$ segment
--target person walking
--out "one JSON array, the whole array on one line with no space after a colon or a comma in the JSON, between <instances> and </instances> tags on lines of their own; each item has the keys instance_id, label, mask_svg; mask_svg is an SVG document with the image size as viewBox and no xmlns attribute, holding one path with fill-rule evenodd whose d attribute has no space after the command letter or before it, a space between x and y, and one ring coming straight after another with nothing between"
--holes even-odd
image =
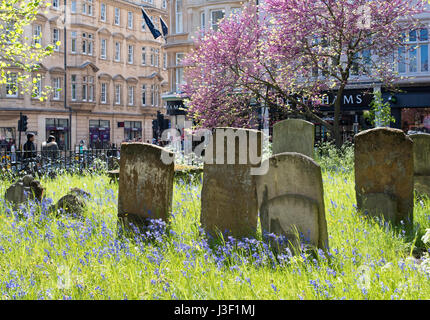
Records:
<instances>
[{"instance_id":1,"label":"person walking","mask_svg":"<svg viewBox=\"0 0 430 320\"><path fill-rule=\"evenodd\" d=\"M23 149L24 152L23 157L24 159L28 159L35 158L36 156L36 148L34 143L35 135L32 133L28 133L27 136L27 142L24 144Z\"/></svg>"}]
</instances>

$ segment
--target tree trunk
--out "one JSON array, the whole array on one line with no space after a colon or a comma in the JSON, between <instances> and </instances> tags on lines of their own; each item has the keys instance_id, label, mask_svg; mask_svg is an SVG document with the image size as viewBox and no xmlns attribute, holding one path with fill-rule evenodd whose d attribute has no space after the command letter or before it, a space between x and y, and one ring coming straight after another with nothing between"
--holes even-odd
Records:
<instances>
[{"instance_id":1,"label":"tree trunk","mask_svg":"<svg viewBox=\"0 0 430 320\"><path fill-rule=\"evenodd\" d=\"M344 86L341 86L338 91L334 106L334 118L333 131L335 144L339 149L342 145L342 143L340 131L340 125L341 107L344 89Z\"/></svg>"}]
</instances>

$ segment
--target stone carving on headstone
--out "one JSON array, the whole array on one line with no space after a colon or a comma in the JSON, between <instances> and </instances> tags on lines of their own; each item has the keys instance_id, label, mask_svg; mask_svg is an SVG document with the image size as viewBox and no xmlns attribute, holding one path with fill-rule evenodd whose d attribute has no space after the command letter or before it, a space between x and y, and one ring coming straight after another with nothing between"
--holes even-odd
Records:
<instances>
[{"instance_id":1,"label":"stone carving on headstone","mask_svg":"<svg viewBox=\"0 0 430 320\"><path fill-rule=\"evenodd\" d=\"M258 209L255 180L252 171L261 164L262 136L262 131L232 128L216 128L205 151L205 160L203 172L203 183L201 195L201 223L206 232L215 238L219 233L231 235L237 238L255 236L257 227Z\"/></svg>"},{"instance_id":2,"label":"stone carving on headstone","mask_svg":"<svg viewBox=\"0 0 430 320\"><path fill-rule=\"evenodd\" d=\"M269 161L269 169L268 174L256 177L258 198L260 213L260 218L263 235L267 233L273 233L278 236L285 236L292 246L297 248L300 243L308 244L323 249L328 247L327 225L325 215L322 175L320 166L311 158L299 153L280 153L264 161Z\"/></svg>"},{"instance_id":3,"label":"stone carving on headstone","mask_svg":"<svg viewBox=\"0 0 430 320\"><path fill-rule=\"evenodd\" d=\"M162 156L173 159L174 154L161 147L150 144L142 143L123 143L121 146L121 152L119 178L118 213L119 218L124 221L127 226L129 222L140 225L148 219L163 219L166 223L171 212L173 192L174 164L173 160L167 165Z\"/></svg>"},{"instance_id":4,"label":"stone carving on headstone","mask_svg":"<svg viewBox=\"0 0 430 320\"><path fill-rule=\"evenodd\" d=\"M388 221L395 223L402 221L412 223L414 201L413 196L413 143L411 139L404 134L401 130L389 128L377 128L364 131L355 136L355 187L358 209L372 216L381 215Z\"/></svg>"},{"instance_id":5,"label":"stone carving on headstone","mask_svg":"<svg viewBox=\"0 0 430 320\"><path fill-rule=\"evenodd\" d=\"M314 158L315 130L315 126L310 122L299 119L289 119L276 123L273 127L273 142L272 146L273 154L278 154L288 152L294 152L303 154L311 158Z\"/></svg>"},{"instance_id":6,"label":"stone carving on headstone","mask_svg":"<svg viewBox=\"0 0 430 320\"><path fill-rule=\"evenodd\" d=\"M430 134L416 134L408 136L413 140L414 160L414 188L417 193L426 195L430 197Z\"/></svg>"}]
</instances>

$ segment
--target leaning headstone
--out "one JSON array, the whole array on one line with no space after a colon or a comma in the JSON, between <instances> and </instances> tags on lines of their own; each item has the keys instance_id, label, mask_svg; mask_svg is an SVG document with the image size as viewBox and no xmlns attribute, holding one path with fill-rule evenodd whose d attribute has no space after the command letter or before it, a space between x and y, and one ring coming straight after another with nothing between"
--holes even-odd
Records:
<instances>
[{"instance_id":1,"label":"leaning headstone","mask_svg":"<svg viewBox=\"0 0 430 320\"><path fill-rule=\"evenodd\" d=\"M413 217L413 143L411 139L404 134L401 130L389 128L377 128L364 131L355 136L355 186L358 209L362 210L372 216L381 215L388 221L395 223L402 221L412 223Z\"/></svg>"},{"instance_id":2,"label":"leaning headstone","mask_svg":"<svg viewBox=\"0 0 430 320\"><path fill-rule=\"evenodd\" d=\"M255 181L254 177L251 173L252 168L258 167L261 162L261 157L257 162L255 157L261 156L261 131L231 128L216 128L209 144L205 150L205 160L203 172L203 183L201 195L201 223L206 232L215 238L219 233L231 235L237 238L255 236L257 227L258 209ZM232 139L224 138L224 133L231 137L238 136ZM216 143L218 138L220 143Z\"/></svg>"},{"instance_id":3,"label":"leaning headstone","mask_svg":"<svg viewBox=\"0 0 430 320\"><path fill-rule=\"evenodd\" d=\"M273 233L278 236L283 236L295 247L301 243L309 244L322 249L328 248L328 238L325 212L322 175L320 166L311 158L299 153L281 153L273 156L265 161L269 161L269 169L268 174L256 177L258 200L260 212L260 218L263 235L267 233Z\"/></svg>"},{"instance_id":4,"label":"leaning headstone","mask_svg":"<svg viewBox=\"0 0 430 320\"><path fill-rule=\"evenodd\" d=\"M278 154L288 152L294 152L303 154L311 158L314 158L315 130L315 125L305 120L297 119L289 119L276 123L273 127L273 142L272 146L273 154Z\"/></svg>"},{"instance_id":5,"label":"leaning headstone","mask_svg":"<svg viewBox=\"0 0 430 320\"><path fill-rule=\"evenodd\" d=\"M122 143L121 150L119 181L118 216L127 226L129 222L139 225L149 219L161 219L167 222L172 206L174 167L174 163L166 164L162 157L173 159L173 153L155 145L143 143Z\"/></svg>"},{"instance_id":6,"label":"leaning headstone","mask_svg":"<svg viewBox=\"0 0 430 320\"><path fill-rule=\"evenodd\" d=\"M414 135L410 135L410 137L413 141L414 159L414 187L416 192L422 194L426 195L430 197L430 134L416 134Z\"/></svg>"},{"instance_id":7,"label":"leaning headstone","mask_svg":"<svg viewBox=\"0 0 430 320\"><path fill-rule=\"evenodd\" d=\"M27 175L20 179L15 183L10 186L6 191L5 195L5 199L13 205L14 209L18 208L19 204L25 203L29 200L35 200L41 201L43 196L44 190L39 181L35 180L31 175Z\"/></svg>"}]
</instances>

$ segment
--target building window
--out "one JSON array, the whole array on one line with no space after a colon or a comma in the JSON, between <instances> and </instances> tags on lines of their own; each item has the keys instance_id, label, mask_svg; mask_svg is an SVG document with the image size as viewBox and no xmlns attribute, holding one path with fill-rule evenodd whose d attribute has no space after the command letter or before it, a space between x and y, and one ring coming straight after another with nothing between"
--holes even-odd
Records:
<instances>
[{"instance_id":1,"label":"building window","mask_svg":"<svg viewBox=\"0 0 430 320\"><path fill-rule=\"evenodd\" d=\"M416 30L411 30L406 38L404 34L404 45L398 48L397 56L398 60L397 62L398 64L397 68L399 73L410 73L429 72L429 40L428 29L424 28Z\"/></svg>"},{"instance_id":2,"label":"building window","mask_svg":"<svg viewBox=\"0 0 430 320\"><path fill-rule=\"evenodd\" d=\"M133 106L134 104L134 95L135 87L133 86L129 86L128 89L128 104L129 106Z\"/></svg>"},{"instance_id":3,"label":"building window","mask_svg":"<svg viewBox=\"0 0 430 320\"><path fill-rule=\"evenodd\" d=\"M146 65L146 48L144 47L142 47L141 60L142 58L141 63L142 65Z\"/></svg>"},{"instance_id":4,"label":"building window","mask_svg":"<svg viewBox=\"0 0 430 320\"><path fill-rule=\"evenodd\" d=\"M153 48L151 48L150 59L150 65L153 66L155 65L155 49Z\"/></svg>"},{"instance_id":5,"label":"building window","mask_svg":"<svg viewBox=\"0 0 430 320\"><path fill-rule=\"evenodd\" d=\"M151 99L150 103L151 101L151 106L154 106L155 104L155 92L154 85L151 85Z\"/></svg>"},{"instance_id":6,"label":"building window","mask_svg":"<svg viewBox=\"0 0 430 320\"><path fill-rule=\"evenodd\" d=\"M77 99L77 94L76 90L77 86L77 77L76 75L72 75L71 78L71 99L72 101L76 101Z\"/></svg>"},{"instance_id":7,"label":"building window","mask_svg":"<svg viewBox=\"0 0 430 320\"><path fill-rule=\"evenodd\" d=\"M184 57L184 53L176 53L176 80L175 91L178 92L180 91L180 87L183 83L183 67L181 66L181 62Z\"/></svg>"},{"instance_id":8,"label":"building window","mask_svg":"<svg viewBox=\"0 0 430 320\"><path fill-rule=\"evenodd\" d=\"M115 103L116 105L120 105L121 103L121 85L117 84L115 86Z\"/></svg>"},{"instance_id":9,"label":"building window","mask_svg":"<svg viewBox=\"0 0 430 320\"><path fill-rule=\"evenodd\" d=\"M75 0L73 0L71 3L71 11L72 13L76 13L77 11L77 4Z\"/></svg>"},{"instance_id":10,"label":"building window","mask_svg":"<svg viewBox=\"0 0 430 320\"><path fill-rule=\"evenodd\" d=\"M145 20L142 20L141 29L143 31L147 30L146 29L146 24Z\"/></svg>"},{"instance_id":11,"label":"building window","mask_svg":"<svg viewBox=\"0 0 430 320\"><path fill-rule=\"evenodd\" d=\"M33 32L34 36L34 44L41 44L41 39L42 29L41 25L35 25L34 28Z\"/></svg>"},{"instance_id":12,"label":"building window","mask_svg":"<svg viewBox=\"0 0 430 320\"><path fill-rule=\"evenodd\" d=\"M82 36L83 40L82 41L82 53L85 54L92 55L93 53L93 35L91 34L83 33Z\"/></svg>"},{"instance_id":13,"label":"building window","mask_svg":"<svg viewBox=\"0 0 430 320\"><path fill-rule=\"evenodd\" d=\"M162 8L165 9L167 8L167 1L166 0L162 0Z\"/></svg>"},{"instance_id":14,"label":"building window","mask_svg":"<svg viewBox=\"0 0 430 320\"><path fill-rule=\"evenodd\" d=\"M39 75L33 79L33 81L34 85L32 97L35 98L39 98L41 97L42 87L42 81Z\"/></svg>"},{"instance_id":15,"label":"building window","mask_svg":"<svg viewBox=\"0 0 430 320\"><path fill-rule=\"evenodd\" d=\"M93 14L93 0L83 0L82 13L87 15L92 16Z\"/></svg>"},{"instance_id":16,"label":"building window","mask_svg":"<svg viewBox=\"0 0 430 320\"><path fill-rule=\"evenodd\" d=\"M114 24L116 25L120 25L120 10L119 8L115 8L114 17Z\"/></svg>"},{"instance_id":17,"label":"building window","mask_svg":"<svg viewBox=\"0 0 430 320\"><path fill-rule=\"evenodd\" d=\"M101 91L100 100L102 104L106 104L107 102L107 84L105 83L101 83Z\"/></svg>"},{"instance_id":18,"label":"building window","mask_svg":"<svg viewBox=\"0 0 430 320\"><path fill-rule=\"evenodd\" d=\"M128 54L127 61L129 64L133 64L134 48L132 45L128 45Z\"/></svg>"},{"instance_id":19,"label":"building window","mask_svg":"<svg viewBox=\"0 0 430 320\"><path fill-rule=\"evenodd\" d=\"M206 27L206 17L205 12L201 12L200 21L200 27L201 31L204 31Z\"/></svg>"},{"instance_id":20,"label":"building window","mask_svg":"<svg viewBox=\"0 0 430 320\"><path fill-rule=\"evenodd\" d=\"M133 28L133 14L132 12L128 12L127 23L128 28L131 29Z\"/></svg>"},{"instance_id":21,"label":"building window","mask_svg":"<svg viewBox=\"0 0 430 320\"><path fill-rule=\"evenodd\" d=\"M213 10L215 11L211 11L211 26L214 31L217 31L218 29L218 25L221 19L222 20L224 18L225 14L225 10Z\"/></svg>"},{"instance_id":22,"label":"building window","mask_svg":"<svg viewBox=\"0 0 430 320\"><path fill-rule=\"evenodd\" d=\"M176 33L182 33L183 31L183 25L182 6L182 0L176 0L175 7L175 21Z\"/></svg>"},{"instance_id":23,"label":"building window","mask_svg":"<svg viewBox=\"0 0 430 320\"><path fill-rule=\"evenodd\" d=\"M145 106L146 104L146 86L147 85L143 84L141 90L142 90L141 93L141 100L142 106Z\"/></svg>"},{"instance_id":24,"label":"building window","mask_svg":"<svg viewBox=\"0 0 430 320\"><path fill-rule=\"evenodd\" d=\"M53 78L53 90L54 88L53 96L53 100L60 100L60 98L61 82L60 78L56 77L57 78Z\"/></svg>"},{"instance_id":25,"label":"building window","mask_svg":"<svg viewBox=\"0 0 430 320\"><path fill-rule=\"evenodd\" d=\"M90 102L94 102L94 77L90 76L89 76L87 82L88 80L88 101Z\"/></svg>"},{"instance_id":26,"label":"building window","mask_svg":"<svg viewBox=\"0 0 430 320\"><path fill-rule=\"evenodd\" d=\"M167 54L165 51L163 54L163 69L167 69Z\"/></svg>"},{"instance_id":27,"label":"building window","mask_svg":"<svg viewBox=\"0 0 430 320\"><path fill-rule=\"evenodd\" d=\"M101 39L101 48L100 46L101 50L100 55L101 59L106 59L106 43L107 45L106 39Z\"/></svg>"},{"instance_id":28,"label":"building window","mask_svg":"<svg viewBox=\"0 0 430 320\"><path fill-rule=\"evenodd\" d=\"M59 7L59 0L53 0L52 2L52 6L54 9L58 9Z\"/></svg>"},{"instance_id":29,"label":"building window","mask_svg":"<svg viewBox=\"0 0 430 320\"><path fill-rule=\"evenodd\" d=\"M115 42L115 61L118 62L120 61L121 57L120 43L119 42Z\"/></svg>"},{"instance_id":30,"label":"building window","mask_svg":"<svg viewBox=\"0 0 430 320\"><path fill-rule=\"evenodd\" d=\"M72 31L71 34L71 51L72 53L76 53L77 47L77 33L76 31Z\"/></svg>"},{"instance_id":31,"label":"building window","mask_svg":"<svg viewBox=\"0 0 430 320\"><path fill-rule=\"evenodd\" d=\"M160 99L159 92L159 86L157 85L155 85L155 94L154 92L155 98L155 106L159 106L159 99L160 101L159 97Z\"/></svg>"},{"instance_id":32,"label":"building window","mask_svg":"<svg viewBox=\"0 0 430 320\"><path fill-rule=\"evenodd\" d=\"M10 73L7 75L6 90L6 97L18 97L18 89L17 74L15 73Z\"/></svg>"},{"instance_id":33,"label":"building window","mask_svg":"<svg viewBox=\"0 0 430 320\"><path fill-rule=\"evenodd\" d=\"M155 66L158 67L159 67L159 49L155 49Z\"/></svg>"},{"instance_id":34,"label":"building window","mask_svg":"<svg viewBox=\"0 0 430 320\"><path fill-rule=\"evenodd\" d=\"M54 51L59 51L59 45L58 47L57 42L59 42L60 37L59 33L59 29L55 28L53 30L53 37Z\"/></svg>"},{"instance_id":35,"label":"building window","mask_svg":"<svg viewBox=\"0 0 430 320\"><path fill-rule=\"evenodd\" d=\"M101 5L100 12L100 17L101 21L106 22L106 4L102 3Z\"/></svg>"}]
</instances>

